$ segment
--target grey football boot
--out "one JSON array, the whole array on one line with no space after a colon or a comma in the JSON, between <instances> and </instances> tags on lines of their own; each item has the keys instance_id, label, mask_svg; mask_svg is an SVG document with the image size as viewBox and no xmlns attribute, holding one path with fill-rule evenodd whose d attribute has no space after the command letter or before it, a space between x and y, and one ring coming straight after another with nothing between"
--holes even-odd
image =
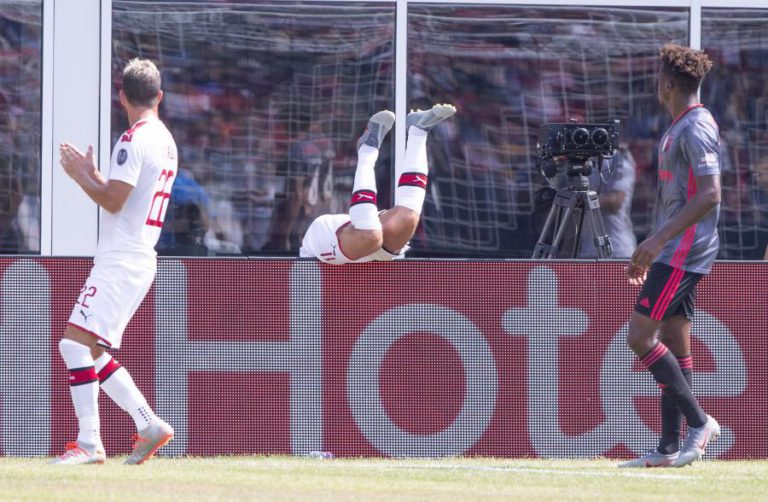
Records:
<instances>
[{"instance_id":1,"label":"grey football boot","mask_svg":"<svg viewBox=\"0 0 768 502\"><path fill-rule=\"evenodd\" d=\"M413 126L428 132L441 122L452 116L456 113L456 107L450 104L436 104L431 109L423 111L421 110L412 111L407 115L406 122L406 128Z\"/></svg>"},{"instance_id":2,"label":"grey football boot","mask_svg":"<svg viewBox=\"0 0 768 502\"><path fill-rule=\"evenodd\" d=\"M357 149L364 145L379 149L382 142L392 127L395 121L395 114L389 110L384 110L372 115L368 122L365 130L357 142Z\"/></svg>"},{"instance_id":3,"label":"grey football boot","mask_svg":"<svg viewBox=\"0 0 768 502\"><path fill-rule=\"evenodd\" d=\"M670 454L663 454L654 449L636 458L622 463L617 466L620 468L644 468L665 467L669 467L678 459L678 452Z\"/></svg>"},{"instance_id":4,"label":"grey football boot","mask_svg":"<svg viewBox=\"0 0 768 502\"><path fill-rule=\"evenodd\" d=\"M712 417L707 414L707 422L702 426L698 428L689 427L687 433L683 446L678 457L672 465L674 467L682 467L690 464L702 458L709 443L717 440L722 432L719 423Z\"/></svg>"}]
</instances>

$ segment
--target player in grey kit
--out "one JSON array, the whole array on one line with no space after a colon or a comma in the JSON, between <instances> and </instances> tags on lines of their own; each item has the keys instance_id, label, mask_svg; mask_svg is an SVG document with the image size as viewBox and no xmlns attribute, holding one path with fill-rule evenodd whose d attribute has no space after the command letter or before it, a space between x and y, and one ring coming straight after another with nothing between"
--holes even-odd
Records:
<instances>
[{"instance_id":1,"label":"player in grey kit","mask_svg":"<svg viewBox=\"0 0 768 502\"><path fill-rule=\"evenodd\" d=\"M716 420L703 411L691 390L692 360L690 354L690 334L696 283L711 270L719 248L717 225L719 215L721 158L718 126L710 113L698 100L698 89L704 77L713 66L705 52L667 43L660 51L661 63L658 82L658 98L674 118L659 144L658 179L655 226L651 235L638 246L626 271L630 284L642 285L631 320L627 342L653 376L661 389L662 433L658 448L620 466L627 467L685 466L701 458L708 444L720 435L720 427ZM680 425L683 415L687 421L688 431L683 448L679 450Z\"/></svg>"}]
</instances>

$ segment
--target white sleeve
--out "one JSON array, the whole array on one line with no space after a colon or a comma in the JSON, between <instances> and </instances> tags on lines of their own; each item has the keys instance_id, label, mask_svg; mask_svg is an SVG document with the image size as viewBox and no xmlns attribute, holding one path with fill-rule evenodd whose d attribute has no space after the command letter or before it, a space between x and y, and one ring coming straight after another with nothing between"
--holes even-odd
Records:
<instances>
[{"instance_id":1,"label":"white sleeve","mask_svg":"<svg viewBox=\"0 0 768 502\"><path fill-rule=\"evenodd\" d=\"M135 187L138 181L143 162L141 152L142 150L137 143L137 137L134 135L132 139L128 141L122 140L115 146L116 152L113 157L111 167L110 165L109 179L114 180L121 181Z\"/></svg>"}]
</instances>

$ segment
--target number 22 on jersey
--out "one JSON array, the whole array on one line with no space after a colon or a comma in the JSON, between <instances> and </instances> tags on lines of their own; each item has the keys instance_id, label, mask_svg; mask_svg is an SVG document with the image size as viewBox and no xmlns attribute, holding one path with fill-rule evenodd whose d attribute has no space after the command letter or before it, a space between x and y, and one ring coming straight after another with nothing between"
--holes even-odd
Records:
<instances>
[{"instance_id":1,"label":"number 22 on jersey","mask_svg":"<svg viewBox=\"0 0 768 502\"><path fill-rule=\"evenodd\" d=\"M168 201L171 195L169 187L172 186L174 174L173 170L163 170L155 184L155 194L152 201L147 219L145 224L151 226L162 227L167 210Z\"/></svg>"}]
</instances>

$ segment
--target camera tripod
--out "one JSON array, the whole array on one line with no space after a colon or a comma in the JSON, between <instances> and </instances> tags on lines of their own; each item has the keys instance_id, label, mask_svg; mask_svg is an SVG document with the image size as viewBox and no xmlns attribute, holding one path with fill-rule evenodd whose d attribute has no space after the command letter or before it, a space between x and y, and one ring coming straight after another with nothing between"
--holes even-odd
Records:
<instances>
[{"instance_id":1,"label":"camera tripod","mask_svg":"<svg viewBox=\"0 0 768 502\"><path fill-rule=\"evenodd\" d=\"M585 218L591 229L598 258L609 258L612 254L610 238L607 234L600 210L599 202L597 193L590 189L589 178L580 171L569 171L569 186L557 190L551 207L533 253L532 259L550 259L557 258L561 242L575 211L579 211L575 242L573 248L572 258L577 258L580 245L583 226Z\"/></svg>"}]
</instances>

